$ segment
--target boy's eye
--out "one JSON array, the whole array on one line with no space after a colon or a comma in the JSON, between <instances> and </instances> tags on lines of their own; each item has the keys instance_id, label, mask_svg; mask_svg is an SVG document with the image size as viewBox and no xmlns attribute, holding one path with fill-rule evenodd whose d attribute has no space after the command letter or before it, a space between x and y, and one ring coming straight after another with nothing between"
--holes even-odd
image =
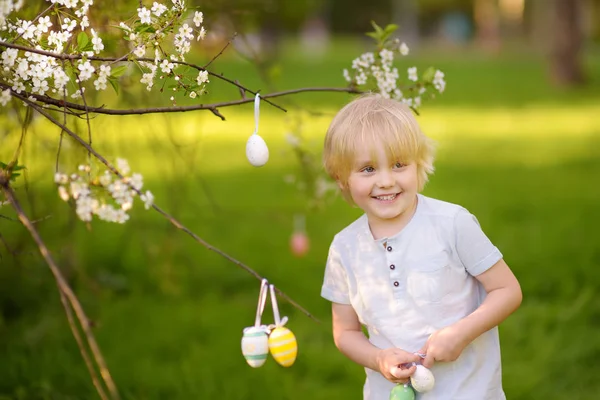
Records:
<instances>
[{"instance_id":1,"label":"boy's eye","mask_svg":"<svg viewBox=\"0 0 600 400\"><path fill-rule=\"evenodd\" d=\"M366 166L368 167L364 167L361 171L361 172L365 172L370 173L375 171L375 169L371 166Z\"/></svg>"},{"instance_id":2,"label":"boy's eye","mask_svg":"<svg viewBox=\"0 0 600 400\"><path fill-rule=\"evenodd\" d=\"M407 165L401 162L397 162L394 164L394 168L402 168Z\"/></svg>"}]
</instances>

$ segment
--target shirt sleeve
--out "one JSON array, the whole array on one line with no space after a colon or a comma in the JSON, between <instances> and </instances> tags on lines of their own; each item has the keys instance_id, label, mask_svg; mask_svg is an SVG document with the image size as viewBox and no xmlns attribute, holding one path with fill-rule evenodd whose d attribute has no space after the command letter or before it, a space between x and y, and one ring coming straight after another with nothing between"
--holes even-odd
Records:
<instances>
[{"instance_id":1,"label":"shirt sleeve","mask_svg":"<svg viewBox=\"0 0 600 400\"><path fill-rule=\"evenodd\" d=\"M335 244L335 239L330 247L325 272L324 279L321 291L321 296L329 301L342 304L350 304L350 300L348 292L348 287L347 274L343 265L338 247Z\"/></svg>"},{"instance_id":2,"label":"shirt sleeve","mask_svg":"<svg viewBox=\"0 0 600 400\"><path fill-rule=\"evenodd\" d=\"M492 243L482 230L475 216L465 209L461 209L455 217L454 226L456 242L455 244L458 256L466 269L471 275L476 276L486 271L504 257L497 247L492 244Z\"/></svg>"}]
</instances>

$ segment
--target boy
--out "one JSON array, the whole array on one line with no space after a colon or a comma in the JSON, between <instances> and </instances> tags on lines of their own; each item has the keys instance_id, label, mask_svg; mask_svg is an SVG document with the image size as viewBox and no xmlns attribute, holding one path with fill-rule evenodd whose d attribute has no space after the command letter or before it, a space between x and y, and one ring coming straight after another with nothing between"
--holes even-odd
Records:
<instances>
[{"instance_id":1,"label":"boy","mask_svg":"<svg viewBox=\"0 0 600 400\"><path fill-rule=\"evenodd\" d=\"M421 131L410 109L399 102L371 93L352 101L335 116L325 137L324 164L327 171L337 183L346 199L365 211L363 215L335 236L330 248L321 295L332 303L333 336L337 348L350 359L365 367L367 377L363 392L364 400L387 400L395 384L407 382L416 367L405 368L404 363L420 362L434 373L436 383L432 391L416 395L423 400L493 400L506 399L502 389L500 351L497 326L519 307L522 297L519 283L503 259L500 252L483 233L475 217L462 207L423 196L420 192L433 171L433 144ZM362 333L361 324L367 327L368 338Z\"/></svg>"}]
</instances>

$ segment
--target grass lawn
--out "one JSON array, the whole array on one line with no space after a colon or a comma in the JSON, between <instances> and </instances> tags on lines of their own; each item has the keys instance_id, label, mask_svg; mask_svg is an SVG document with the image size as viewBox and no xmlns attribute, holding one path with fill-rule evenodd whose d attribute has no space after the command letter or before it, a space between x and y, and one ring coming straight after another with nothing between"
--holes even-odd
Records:
<instances>
[{"instance_id":1,"label":"grass lawn","mask_svg":"<svg viewBox=\"0 0 600 400\"><path fill-rule=\"evenodd\" d=\"M92 222L90 229L74 218L74 211L57 197L52 181L58 131L40 119L33 123L21 162L27 165L28 182L18 181L18 193L32 218L52 217L37 224L45 240L83 302L114 378L124 399L360 399L364 372L337 352L331 338L329 304L319 296L327 249L334 234L361 214L338 197L332 197L322 209L308 212L306 221L312 249L304 259L292 257L288 245L295 214L306 210L306 199L283 179L298 168L284 137L299 116L290 101L321 114L302 121L302 132L310 148L318 153L327 124L339 106L349 99L348 95L311 93L280 100L291 109L286 114L263 105L259 131L271 148L271 161L259 170L248 165L244 155L245 141L254 128L251 105L221 109L228 121L222 122L209 113L197 113L127 117L98 116L92 121L95 148L110 158L123 157L145 177L145 187L155 192L156 202L205 240L254 268L321 320L317 324L281 300L279 306L300 344L296 365L284 370L271 359L260 370L248 368L239 350L242 328L253 325L259 282L241 269L197 244L158 215L137 204L127 225ZM599 392L600 316L600 246L596 225L600 218L600 101L598 97L600 60L587 58L593 81L585 88L569 90L547 86L543 60L516 52L497 57L485 57L473 52L450 54L424 50L406 61L421 67L436 65L447 73L447 93L424 106L419 120L424 130L439 142L436 170L424 194L463 205L473 212L521 281L525 298L521 309L500 326L505 390L509 399L596 399ZM51 275L21 225L0 218L0 233L18 257L0 247L0 399L93 399L97 397L62 310ZM311 86L342 86L341 69L349 66L358 46L341 40L335 50L321 61L309 60L298 52L285 53L277 89ZM253 88L262 87L251 64L231 55L217 61L213 68ZM0 161L11 157L19 132L4 114L0 136ZM69 169L86 160L86 155L67 139L60 164ZM210 100L226 99L232 93L216 82ZM129 94L130 103L140 102L147 92ZM13 219L14 214L4 205L0 213Z\"/></svg>"}]
</instances>

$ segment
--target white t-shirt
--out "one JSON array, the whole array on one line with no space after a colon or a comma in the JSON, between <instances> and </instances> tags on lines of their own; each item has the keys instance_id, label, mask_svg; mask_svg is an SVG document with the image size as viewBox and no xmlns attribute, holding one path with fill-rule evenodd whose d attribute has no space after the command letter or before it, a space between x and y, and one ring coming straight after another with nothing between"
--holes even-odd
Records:
<instances>
[{"instance_id":1,"label":"white t-shirt","mask_svg":"<svg viewBox=\"0 0 600 400\"><path fill-rule=\"evenodd\" d=\"M370 343L380 348L396 347L414 353L424 345L430 334L459 320L473 312L482 302L486 294L484 288L474 277L484 272L502 259L502 255L482 231L475 217L462 207L419 195L415 213L410 222L397 234L392 237L374 240L365 214L336 235L330 247L321 295L329 301L352 305L361 323L367 327ZM434 390L424 394L416 394L419 400L498 400L506 399L502 389L499 339L497 328L493 328L468 345L456 361L447 363L438 362L431 368L436 380ZM364 387L364 400L387 400L394 385L376 371L365 368L367 377Z\"/></svg>"}]
</instances>

